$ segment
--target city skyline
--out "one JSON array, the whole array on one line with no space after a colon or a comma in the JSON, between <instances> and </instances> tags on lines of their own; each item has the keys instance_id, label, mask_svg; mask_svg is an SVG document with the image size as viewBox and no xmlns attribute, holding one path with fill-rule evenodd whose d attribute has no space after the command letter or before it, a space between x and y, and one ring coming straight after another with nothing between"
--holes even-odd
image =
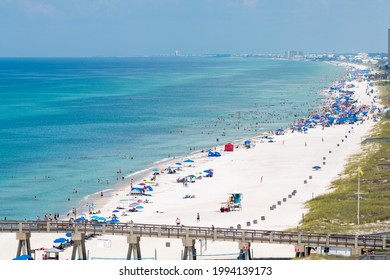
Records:
<instances>
[{"instance_id":1,"label":"city skyline","mask_svg":"<svg viewBox=\"0 0 390 280\"><path fill-rule=\"evenodd\" d=\"M110 0L83 1L39 0L0 1L0 57L78 56L136 56L174 54L177 49L180 54L190 55L223 53L236 54L244 53L253 54L261 53L282 54L287 50L301 50L305 53L387 53L387 30L389 26L389 0L359 1L320 0L316 1L302 0L280 0L276 1L254 0L207 0L191 1L169 0Z\"/></svg>"}]
</instances>

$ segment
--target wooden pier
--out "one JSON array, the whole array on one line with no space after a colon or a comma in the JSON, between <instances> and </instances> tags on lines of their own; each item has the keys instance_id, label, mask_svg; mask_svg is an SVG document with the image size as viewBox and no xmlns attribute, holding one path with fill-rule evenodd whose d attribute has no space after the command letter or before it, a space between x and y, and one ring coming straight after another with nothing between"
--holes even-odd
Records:
<instances>
[{"instance_id":1,"label":"wooden pier","mask_svg":"<svg viewBox=\"0 0 390 280\"><path fill-rule=\"evenodd\" d=\"M120 235L127 236L127 240L129 245L128 250L127 259L141 259L140 239L149 237L182 239L184 250L183 259L196 259L195 241L200 239L204 240L237 242L239 247L240 255L245 256L250 259L250 243L287 244L295 245L297 256L304 256L309 248L321 246L328 247L340 247L351 248L353 255L360 255L363 250L390 250L390 236L366 235L349 235L275 231L244 229L202 227L146 224L118 223L72 222L59 221L53 222L15 221L2 221L0 224L0 232L16 232L16 238L19 242L18 250L16 255L19 257L23 249L27 254L31 254L31 249L30 240L31 234L48 233L62 233L73 232L73 248L72 259L75 259L77 249L82 260L86 258L85 249L85 235L89 234L100 235Z\"/></svg>"}]
</instances>

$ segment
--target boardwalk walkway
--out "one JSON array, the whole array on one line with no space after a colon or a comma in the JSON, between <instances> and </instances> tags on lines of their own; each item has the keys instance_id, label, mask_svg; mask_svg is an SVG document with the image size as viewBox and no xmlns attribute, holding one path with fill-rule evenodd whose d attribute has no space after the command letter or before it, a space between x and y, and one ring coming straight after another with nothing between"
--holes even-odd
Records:
<instances>
[{"instance_id":1,"label":"boardwalk walkway","mask_svg":"<svg viewBox=\"0 0 390 280\"><path fill-rule=\"evenodd\" d=\"M29 239L32 234L54 232L62 233L73 232L74 248L75 251L77 246L82 255L85 250L84 238L86 234L105 235L120 235L127 236L129 245L128 260L133 253L136 258L140 258L140 249L139 244L140 238L154 237L182 239L186 258L192 255L196 255L194 245L196 240L202 239L205 240L238 242L241 251L248 250L251 243L288 244L296 245L296 251L304 254L305 248L323 246L344 247L351 248L355 254L360 254L362 249L385 250L390 250L390 236L386 235L381 236L375 235L347 235L273 231L245 229L220 228L143 224L117 223L113 224L88 222L84 223L62 222L63 221L53 222L13 221L2 221L0 224L0 232L15 232L19 241L19 247L29 247Z\"/></svg>"}]
</instances>

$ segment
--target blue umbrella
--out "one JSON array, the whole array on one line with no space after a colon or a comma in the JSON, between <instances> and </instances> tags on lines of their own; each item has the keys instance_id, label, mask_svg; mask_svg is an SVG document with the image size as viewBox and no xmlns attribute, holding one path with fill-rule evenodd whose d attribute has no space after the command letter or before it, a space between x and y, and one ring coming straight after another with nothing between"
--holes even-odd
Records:
<instances>
[{"instance_id":1,"label":"blue umbrella","mask_svg":"<svg viewBox=\"0 0 390 280\"><path fill-rule=\"evenodd\" d=\"M193 163L194 161L190 159L186 159L188 160L184 160L184 162L189 163Z\"/></svg>"},{"instance_id":2,"label":"blue umbrella","mask_svg":"<svg viewBox=\"0 0 390 280\"><path fill-rule=\"evenodd\" d=\"M71 232L67 232L66 235L66 237L72 237L72 233Z\"/></svg>"},{"instance_id":3,"label":"blue umbrella","mask_svg":"<svg viewBox=\"0 0 390 280\"><path fill-rule=\"evenodd\" d=\"M319 166L313 166L312 169L317 170L321 169L321 167Z\"/></svg>"},{"instance_id":4,"label":"blue umbrella","mask_svg":"<svg viewBox=\"0 0 390 280\"><path fill-rule=\"evenodd\" d=\"M84 217L80 217L75 219L76 222L83 221L89 221Z\"/></svg>"},{"instance_id":5,"label":"blue umbrella","mask_svg":"<svg viewBox=\"0 0 390 280\"><path fill-rule=\"evenodd\" d=\"M25 254L18 257L12 259L14 260L28 260L33 258L29 255Z\"/></svg>"},{"instance_id":6,"label":"blue umbrella","mask_svg":"<svg viewBox=\"0 0 390 280\"><path fill-rule=\"evenodd\" d=\"M111 212L113 212L118 213L116 212L121 212L117 209L116 209Z\"/></svg>"},{"instance_id":7,"label":"blue umbrella","mask_svg":"<svg viewBox=\"0 0 390 280\"><path fill-rule=\"evenodd\" d=\"M140 205L139 205L134 208L138 209L143 209L144 207Z\"/></svg>"},{"instance_id":8,"label":"blue umbrella","mask_svg":"<svg viewBox=\"0 0 390 280\"><path fill-rule=\"evenodd\" d=\"M206 173L211 174L214 173L210 170L204 170L203 172Z\"/></svg>"},{"instance_id":9,"label":"blue umbrella","mask_svg":"<svg viewBox=\"0 0 390 280\"><path fill-rule=\"evenodd\" d=\"M53 243L64 243L68 241L64 238L58 238L54 240Z\"/></svg>"},{"instance_id":10,"label":"blue umbrella","mask_svg":"<svg viewBox=\"0 0 390 280\"><path fill-rule=\"evenodd\" d=\"M112 224L115 223L117 223L121 222L117 219L113 219L108 222Z\"/></svg>"}]
</instances>

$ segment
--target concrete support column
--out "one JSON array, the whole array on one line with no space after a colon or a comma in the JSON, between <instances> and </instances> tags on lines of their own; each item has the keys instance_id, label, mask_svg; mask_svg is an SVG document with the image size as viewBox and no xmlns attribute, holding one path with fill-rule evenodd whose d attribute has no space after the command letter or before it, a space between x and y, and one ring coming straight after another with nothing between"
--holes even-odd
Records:
<instances>
[{"instance_id":1,"label":"concrete support column","mask_svg":"<svg viewBox=\"0 0 390 280\"><path fill-rule=\"evenodd\" d=\"M217 239L217 230L218 229L214 228L213 233L213 241L216 241Z\"/></svg>"},{"instance_id":2,"label":"concrete support column","mask_svg":"<svg viewBox=\"0 0 390 280\"><path fill-rule=\"evenodd\" d=\"M136 236L128 235L127 238L128 247L127 260L130 260L133 253L134 256L134 259L140 260L141 258L140 241L140 237Z\"/></svg>"},{"instance_id":3,"label":"concrete support column","mask_svg":"<svg viewBox=\"0 0 390 280\"><path fill-rule=\"evenodd\" d=\"M362 248L358 247L353 247L355 248L351 248L351 254L354 256L360 256L362 253Z\"/></svg>"},{"instance_id":4,"label":"concrete support column","mask_svg":"<svg viewBox=\"0 0 390 280\"><path fill-rule=\"evenodd\" d=\"M18 240L18 246L16 256L17 257L21 256L23 254L27 254L31 256L31 250L30 241L31 233L17 232L16 235L16 240Z\"/></svg>"},{"instance_id":5,"label":"concrete support column","mask_svg":"<svg viewBox=\"0 0 390 280\"><path fill-rule=\"evenodd\" d=\"M239 249L240 251L239 256L238 258L242 260L251 260L252 258L250 251L250 247L251 243L249 242L239 242Z\"/></svg>"},{"instance_id":6,"label":"concrete support column","mask_svg":"<svg viewBox=\"0 0 390 280\"><path fill-rule=\"evenodd\" d=\"M196 252L195 243L195 239L187 238L183 239L182 240L184 248L183 259L184 260L196 260Z\"/></svg>"},{"instance_id":7,"label":"concrete support column","mask_svg":"<svg viewBox=\"0 0 390 280\"><path fill-rule=\"evenodd\" d=\"M72 255L71 259L74 260L76 259L76 252L78 251L80 261L81 260L86 260L87 258L86 254L85 239L85 235L84 233L74 232L72 238L72 239L74 242L73 244Z\"/></svg>"}]
</instances>

